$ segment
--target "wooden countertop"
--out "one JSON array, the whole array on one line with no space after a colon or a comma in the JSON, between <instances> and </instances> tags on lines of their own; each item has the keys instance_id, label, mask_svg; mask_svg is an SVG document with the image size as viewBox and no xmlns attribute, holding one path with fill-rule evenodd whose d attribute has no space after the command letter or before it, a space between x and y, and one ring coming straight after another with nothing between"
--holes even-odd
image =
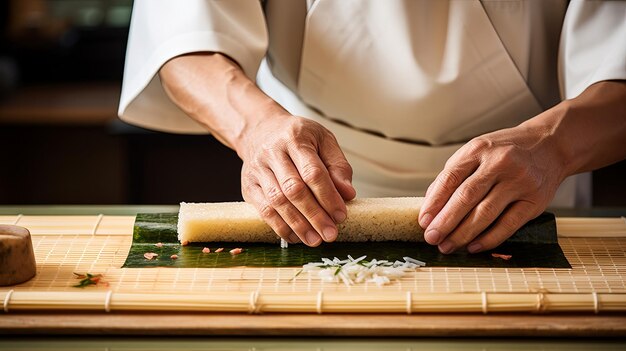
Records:
<instances>
[{"instance_id":1,"label":"wooden countertop","mask_svg":"<svg viewBox=\"0 0 626 351\"><path fill-rule=\"evenodd\" d=\"M626 337L626 315L575 315L571 314L537 315L518 314L486 315L464 314L432 314L398 315L375 314L351 315L278 314L258 315L166 313L154 314L125 313L96 314L16 314L3 315L0 319L0 334L118 335L198 335L249 336L383 336L406 337L413 336L444 337Z\"/></svg>"},{"instance_id":2,"label":"wooden countertop","mask_svg":"<svg viewBox=\"0 0 626 351\"><path fill-rule=\"evenodd\" d=\"M340 336L373 337L387 336L400 337L551 337L612 337L623 338L626 334L626 314L526 314L417 314L409 315L387 314L269 314L257 315L214 313L27 313L19 312L4 314L0 313L0 334L11 335L154 335L255 336ZM0 213L48 214L131 214L139 212L174 212L177 206L76 206L72 207L56 206L0 206ZM590 212L586 215L597 215L623 213L623 209Z\"/></svg>"}]
</instances>

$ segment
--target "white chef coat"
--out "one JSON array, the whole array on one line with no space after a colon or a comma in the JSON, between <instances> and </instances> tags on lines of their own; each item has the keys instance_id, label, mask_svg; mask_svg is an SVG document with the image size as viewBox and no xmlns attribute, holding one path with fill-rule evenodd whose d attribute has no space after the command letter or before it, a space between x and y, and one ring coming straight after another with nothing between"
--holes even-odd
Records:
<instances>
[{"instance_id":1,"label":"white chef coat","mask_svg":"<svg viewBox=\"0 0 626 351\"><path fill-rule=\"evenodd\" d=\"M588 86L601 80L626 79L626 1L504 1L452 0L446 1L376 0L268 0L262 3L254 0L188 0L181 2L162 0L136 0L133 10L119 114L127 122L152 129L181 133L207 133L206 129L187 116L168 99L159 82L158 71L166 61L180 54L202 51L221 52L236 61L250 78L291 113L316 120L334 132L355 172L353 181L359 196L380 196L421 195L455 150L473 137L495 130L514 126L566 98L576 97ZM590 188L590 176L567 178L557 193L553 205L566 206L589 203L588 191L575 191Z\"/></svg>"}]
</instances>

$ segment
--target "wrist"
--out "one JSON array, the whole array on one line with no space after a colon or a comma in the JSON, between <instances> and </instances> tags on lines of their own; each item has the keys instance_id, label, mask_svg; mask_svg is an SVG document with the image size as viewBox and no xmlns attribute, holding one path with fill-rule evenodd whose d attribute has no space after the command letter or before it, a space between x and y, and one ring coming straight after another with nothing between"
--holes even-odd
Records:
<instances>
[{"instance_id":1,"label":"wrist","mask_svg":"<svg viewBox=\"0 0 626 351\"><path fill-rule=\"evenodd\" d=\"M277 131L286 127L291 120L295 117L290 114L277 103L268 97L266 97L267 101L255 104L248 104L242 109L237 111L242 120L242 124L237 134L233 136L231 143L232 147L241 159L246 161L248 153L262 146L266 138Z\"/></svg>"},{"instance_id":2,"label":"wrist","mask_svg":"<svg viewBox=\"0 0 626 351\"><path fill-rule=\"evenodd\" d=\"M556 172L555 176L562 180L571 175L576 173L576 154L573 150L572 146L566 133L567 129L563 127L565 120L571 112L571 108L569 101L565 101L553 107L519 125L518 128L522 128L523 132L529 135L533 135L533 144L530 148L533 157L541 157L544 164L549 165L551 172Z\"/></svg>"},{"instance_id":3,"label":"wrist","mask_svg":"<svg viewBox=\"0 0 626 351\"><path fill-rule=\"evenodd\" d=\"M626 158L626 149L623 144L626 137L626 103L626 84L622 81L604 81L593 84L575 98L564 101L527 122L532 123L542 123L549 127L551 137L554 141L555 148L564 162L566 175L571 175L596 169Z\"/></svg>"}]
</instances>

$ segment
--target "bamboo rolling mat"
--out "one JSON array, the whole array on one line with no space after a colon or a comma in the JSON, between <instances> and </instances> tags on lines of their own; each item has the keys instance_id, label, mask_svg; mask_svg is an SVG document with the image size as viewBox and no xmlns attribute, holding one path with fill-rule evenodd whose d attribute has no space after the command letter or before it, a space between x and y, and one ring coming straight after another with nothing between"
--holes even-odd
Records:
<instances>
[{"instance_id":1,"label":"bamboo rolling mat","mask_svg":"<svg viewBox=\"0 0 626 351\"><path fill-rule=\"evenodd\" d=\"M589 312L626 311L626 221L622 218L557 218L557 225L560 244L573 269L540 269L424 267L398 281L382 287L367 283L350 286L322 282L311 274L296 275L299 268L263 268L247 267L223 268L121 268L131 244L134 216L21 216L0 216L0 224L18 224L31 230L37 265L37 275L28 282L10 287L0 287L0 300L6 312L24 310L76 310L111 311L125 310L247 312L252 313L275 312L388 312L407 313L430 312L518 312L585 311ZM83 289L71 287L77 283L73 273L102 273L108 285L91 286Z\"/></svg>"}]
</instances>

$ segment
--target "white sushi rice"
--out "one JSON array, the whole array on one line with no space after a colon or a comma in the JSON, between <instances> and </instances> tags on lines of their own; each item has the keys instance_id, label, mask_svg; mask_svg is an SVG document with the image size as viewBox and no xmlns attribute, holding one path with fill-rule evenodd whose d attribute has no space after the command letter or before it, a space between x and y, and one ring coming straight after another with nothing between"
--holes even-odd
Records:
<instances>
[{"instance_id":1,"label":"white sushi rice","mask_svg":"<svg viewBox=\"0 0 626 351\"><path fill-rule=\"evenodd\" d=\"M178 222L178 235L180 242L255 242L278 243L279 238L269 225L265 223L253 205L243 202L213 203L183 203L180 206ZM338 231L337 242L367 242L390 241L416 242L423 241L423 229L419 226L418 219L423 198L413 197L395 197L393 198L358 198L346 203L347 217L345 221L337 226Z\"/></svg>"},{"instance_id":2,"label":"white sushi rice","mask_svg":"<svg viewBox=\"0 0 626 351\"><path fill-rule=\"evenodd\" d=\"M314 262L303 265L303 269L297 274L304 273L317 273L317 275L323 282L336 283L342 282L348 286L361 283L373 283L379 286L383 286L401 278L408 272L414 271L418 268L426 265L426 263L410 257L403 257L404 262L400 261L391 262L387 260L380 260L374 259L370 261L365 261L366 255L355 259L348 255L347 259L341 260L335 257L334 259L322 258L322 262Z\"/></svg>"},{"instance_id":3,"label":"white sushi rice","mask_svg":"<svg viewBox=\"0 0 626 351\"><path fill-rule=\"evenodd\" d=\"M288 248L288 243L285 239L281 238L280 241L280 247L283 248Z\"/></svg>"}]
</instances>

